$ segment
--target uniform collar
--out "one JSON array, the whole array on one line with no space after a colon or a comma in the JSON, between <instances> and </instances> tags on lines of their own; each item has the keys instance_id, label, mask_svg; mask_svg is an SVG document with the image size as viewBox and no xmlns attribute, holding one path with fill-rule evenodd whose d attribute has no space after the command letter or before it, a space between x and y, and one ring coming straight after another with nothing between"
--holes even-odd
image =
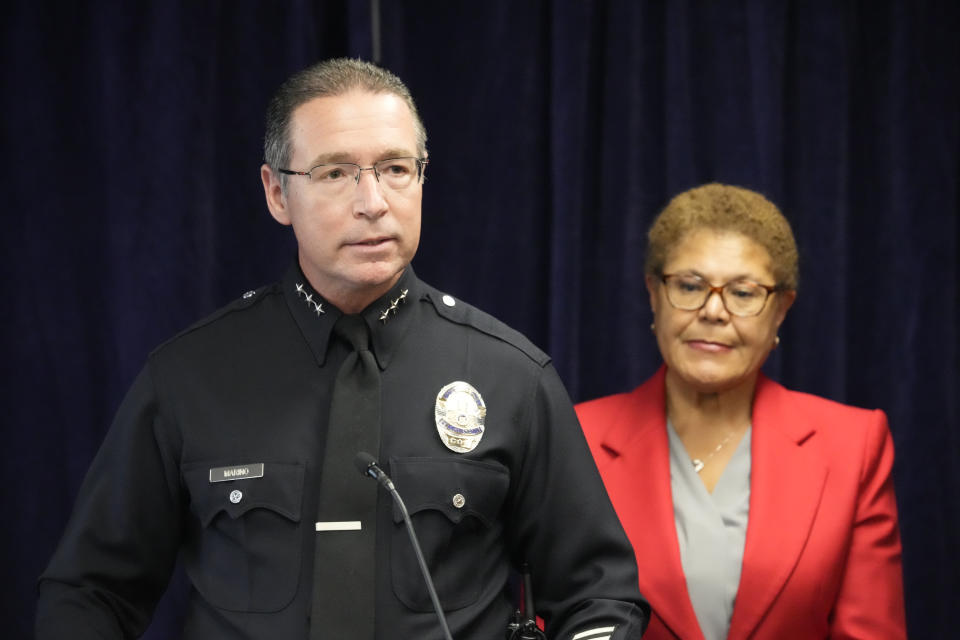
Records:
<instances>
[{"instance_id":1,"label":"uniform collar","mask_svg":"<svg viewBox=\"0 0 960 640\"><path fill-rule=\"evenodd\" d=\"M408 265L398 281L389 291L360 312L370 331L371 339L371 349L381 370L386 369L404 336L419 312L417 302L423 295L423 285L414 272L412 266ZM287 271L282 283L285 299L292 315L320 366L325 365L333 324L344 314L321 295L309 284L296 259Z\"/></svg>"}]
</instances>

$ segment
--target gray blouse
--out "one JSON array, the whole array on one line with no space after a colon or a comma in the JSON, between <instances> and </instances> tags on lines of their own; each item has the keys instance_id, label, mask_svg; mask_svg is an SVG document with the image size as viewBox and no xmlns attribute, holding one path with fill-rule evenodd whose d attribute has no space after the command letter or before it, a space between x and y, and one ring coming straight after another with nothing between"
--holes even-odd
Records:
<instances>
[{"instance_id":1,"label":"gray blouse","mask_svg":"<svg viewBox=\"0 0 960 640\"><path fill-rule=\"evenodd\" d=\"M740 578L749 508L751 459L750 449L751 427L747 430L711 494L700 479L681 440L668 419L667 425L670 448L671 485L678 542L688 592L705 640L726 640Z\"/></svg>"}]
</instances>

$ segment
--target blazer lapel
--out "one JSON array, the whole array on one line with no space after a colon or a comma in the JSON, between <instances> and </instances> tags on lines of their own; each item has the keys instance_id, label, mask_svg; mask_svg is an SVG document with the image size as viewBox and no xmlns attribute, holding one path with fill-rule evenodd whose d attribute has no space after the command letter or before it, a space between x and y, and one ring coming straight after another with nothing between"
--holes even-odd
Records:
<instances>
[{"instance_id":1,"label":"blazer lapel","mask_svg":"<svg viewBox=\"0 0 960 640\"><path fill-rule=\"evenodd\" d=\"M783 587L802 553L819 505L828 470L812 448L803 446L815 433L814 425L805 424L792 413L790 399L785 389L761 375L754 398L750 508L743 561L743 567L728 638L732 640L748 637L758 625Z\"/></svg>"},{"instance_id":2,"label":"blazer lapel","mask_svg":"<svg viewBox=\"0 0 960 640\"><path fill-rule=\"evenodd\" d=\"M664 370L662 366L656 375L629 394L620 411L612 417L609 428L603 439L603 446L616 455L604 463L602 471L608 491L637 554L640 591L650 599L655 613L676 636L685 640L703 640L687 590L680 557L673 511L669 461L669 446L665 421Z\"/></svg>"}]
</instances>

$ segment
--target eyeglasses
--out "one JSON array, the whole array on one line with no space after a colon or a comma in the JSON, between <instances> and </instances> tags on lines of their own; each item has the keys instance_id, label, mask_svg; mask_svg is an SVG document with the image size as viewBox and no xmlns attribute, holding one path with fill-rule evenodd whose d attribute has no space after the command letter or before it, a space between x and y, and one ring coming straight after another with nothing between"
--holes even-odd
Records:
<instances>
[{"instance_id":1,"label":"eyeglasses","mask_svg":"<svg viewBox=\"0 0 960 640\"><path fill-rule=\"evenodd\" d=\"M304 172L285 169L277 169L281 174L307 176L312 184L329 196L334 197L347 194L351 186L358 186L362 171L372 171L378 182L385 187L397 191L405 189L422 178L424 166L429 163L426 158L406 157L383 159L370 167L362 167L357 164L344 162L319 164Z\"/></svg>"},{"instance_id":2,"label":"eyeglasses","mask_svg":"<svg viewBox=\"0 0 960 640\"><path fill-rule=\"evenodd\" d=\"M681 310L692 311L701 309L713 293L719 293L724 306L728 312L735 316L746 317L759 315L764 308L769 295L783 288L779 286L770 286L743 279L734 280L719 286L712 285L699 276L692 274L664 274L659 277L664 284L668 301L676 308Z\"/></svg>"}]
</instances>

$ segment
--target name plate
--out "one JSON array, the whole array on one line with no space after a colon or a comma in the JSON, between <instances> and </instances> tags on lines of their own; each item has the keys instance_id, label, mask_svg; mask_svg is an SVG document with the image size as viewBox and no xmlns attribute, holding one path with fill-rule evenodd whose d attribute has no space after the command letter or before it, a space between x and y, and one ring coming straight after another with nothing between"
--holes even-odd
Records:
<instances>
[{"instance_id":1,"label":"name plate","mask_svg":"<svg viewBox=\"0 0 960 640\"><path fill-rule=\"evenodd\" d=\"M264 463L254 463L252 464L247 464L213 468L209 472L209 481L212 483L264 477Z\"/></svg>"}]
</instances>

